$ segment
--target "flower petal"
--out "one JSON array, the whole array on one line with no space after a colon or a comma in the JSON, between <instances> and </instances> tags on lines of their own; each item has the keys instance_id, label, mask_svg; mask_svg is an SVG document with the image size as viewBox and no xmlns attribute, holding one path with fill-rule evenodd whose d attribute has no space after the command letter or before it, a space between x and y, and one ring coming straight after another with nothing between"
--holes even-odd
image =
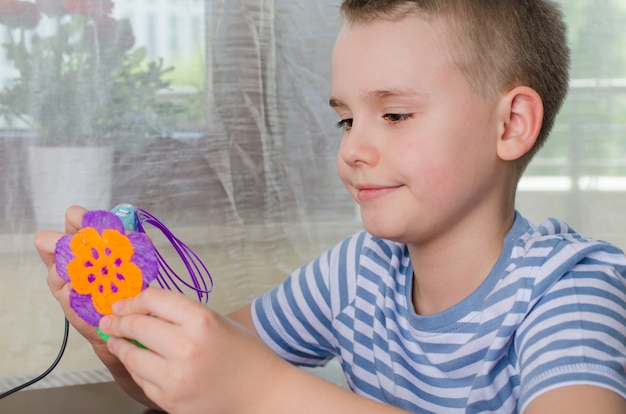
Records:
<instances>
[{"instance_id":1,"label":"flower petal","mask_svg":"<svg viewBox=\"0 0 626 414\"><path fill-rule=\"evenodd\" d=\"M77 257L69 263L67 269L73 289L79 294L90 295L97 291L98 287L101 282L98 281L99 264L96 264L90 267L85 266L85 260L81 257Z\"/></svg>"},{"instance_id":2,"label":"flower petal","mask_svg":"<svg viewBox=\"0 0 626 414\"><path fill-rule=\"evenodd\" d=\"M135 249L131 240L124 233L115 230L107 229L102 232L102 236L101 238L105 246L111 250L115 256L125 262L130 261L133 256Z\"/></svg>"},{"instance_id":3,"label":"flower petal","mask_svg":"<svg viewBox=\"0 0 626 414\"><path fill-rule=\"evenodd\" d=\"M158 260L156 250L149 238L144 233L131 233L126 235L133 245L136 253L133 256L131 261L137 265L142 270L144 283L148 284L155 280L158 274Z\"/></svg>"},{"instance_id":4,"label":"flower petal","mask_svg":"<svg viewBox=\"0 0 626 414\"><path fill-rule=\"evenodd\" d=\"M82 295L78 293L72 289L70 293L70 305L73 310L83 319L88 323L93 326L98 326L99 322L103 315L96 311L92 301L91 296L87 295Z\"/></svg>"},{"instance_id":5,"label":"flower petal","mask_svg":"<svg viewBox=\"0 0 626 414\"><path fill-rule=\"evenodd\" d=\"M67 267L71 260L73 260L75 256L74 255L70 248L70 242L73 236L71 235L64 235L57 241L55 249L55 264L57 272L60 277L67 282L70 282L69 273L68 275Z\"/></svg>"},{"instance_id":6,"label":"flower petal","mask_svg":"<svg viewBox=\"0 0 626 414\"><path fill-rule=\"evenodd\" d=\"M95 308L99 313L106 314L112 314L112 304L120 300L130 298L135 296L142 291L144 286L143 282L141 269L131 262L121 264L119 272L103 281L92 294L92 301ZM118 279L116 275L120 276Z\"/></svg>"},{"instance_id":7,"label":"flower petal","mask_svg":"<svg viewBox=\"0 0 626 414\"><path fill-rule=\"evenodd\" d=\"M70 247L74 255L85 259L94 258L93 256L104 249L104 244L100 235L94 228L86 227L79 230L79 232L72 236L70 243Z\"/></svg>"},{"instance_id":8,"label":"flower petal","mask_svg":"<svg viewBox=\"0 0 626 414\"><path fill-rule=\"evenodd\" d=\"M93 210L85 213L82 222L82 228L91 227L95 229L101 234L106 229L113 229L118 231L123 234L125 233L123 224L120 218L110 211L102 210Z\"/></svg>"}]
</instances>

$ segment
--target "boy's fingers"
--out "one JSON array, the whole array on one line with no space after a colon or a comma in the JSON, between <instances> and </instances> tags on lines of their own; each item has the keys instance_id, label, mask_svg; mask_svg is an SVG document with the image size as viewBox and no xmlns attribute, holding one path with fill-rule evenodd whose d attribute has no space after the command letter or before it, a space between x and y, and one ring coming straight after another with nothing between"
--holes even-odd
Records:
<instances>
[{"instance_id":1,"label":"boy's fingers","mask_svg":"<svg viewBox=\"0 0 626 414\"><path fill-rule=\"evenodd\" d=\"M193 314L194 309L204 306L190 299L179 293L154 287L149 287L134 298L127 299L117 302L113 308L115 313L121 316L133 314L146 314L153 315L163 320L179 325L184 325L189 319L189 315Z\"/></svg>"},{"instance_id":2,"label":"boy's fingers","mask_svg":"<svg viewBox=\"0 0 626 414\"><path fill-rule=\"evenodd\" d=\"M36 234L34 241L35 246L43 262L47 266L54 264L54 260L56 243L63 234L59 232L53 231L43 231Z\"/></svg>"},{"instance_id":3,"label":"boy's fingers","mask_svg":"<svg viewBox=\"0 0 626 414\"><path fill-rule=\"evenodd\" d=\"M34 243L43 263L45 264L48 270L47 281L49 287L55 296L59 299L64 296L69 295L69 286L66 293L62 295L61 291L68 283L57 275L55 264L55 251L56 243L63 234L55 231L43 231L36 234Z\"/></svg>"},{"instance_id":4,"label":"boy's fingers","mask_svg":"<svg viewBox=\"0 0 626 414\"><path fill-rule=\"evenodd\" d=\"M35 246L44 264L49 267L54 264L54 260L56 244L59 238L63 236L63 233L49 230L44 230L36 234L34 241ZM73 206L66 210L66 232L69 234L74 234L81 228L82 217L86 211L83 207Z\"/></svg>"},{"instance_id":5,"label":"boy's fingers","mask_svg":"<svg viewBox=\"0 0 626 414\"><path fill-rule=\"evenodd\" d=\"M71 206L66 210L65 215L65 231L69 234L73 234L77 232L81 229L82 217L88 211L84 208L79 206Z\"/></svg>"},{"instance_id":6,"label":"boy's fingers","mask_svg":"<svg viewBox=\"0 0 626 414\"><path fill-rule=\"evenodd\" d=\"M131 338L155 353L163 356L170 355L176 348L175 344L180 337L180 327L159 318L140 314L133 314L126 316L107 316L101 319L99 327L102 332L113 337L120 338ZM163 338L173 338L169 341L163 341Z\"/></svg>"},{"instance_id":7,"label":"boy's fingers","mask_svg":"<svg viewBox=\"0 0 626 414\"><path fill-rule=\"evenodd\" d=\"M110 352L118 357L121 362L126 366L132 366L131 374L135 382L142 388L146 387L148 383L154 386L153 381L157 378L161 378L167 366L166 362L163 358L151 351L141 348L132 342L125 339L111 337L108 342L107 346Z\"/></svg>"}]
</instances>

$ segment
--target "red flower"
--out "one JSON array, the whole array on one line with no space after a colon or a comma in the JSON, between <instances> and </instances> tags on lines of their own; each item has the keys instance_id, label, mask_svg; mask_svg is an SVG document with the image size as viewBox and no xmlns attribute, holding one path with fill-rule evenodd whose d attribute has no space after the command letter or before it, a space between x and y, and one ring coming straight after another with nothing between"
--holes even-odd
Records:
<instances>
[{"instance_id":1,"label":"red flower","mask_svg":"<svg viewBox=\"0 0 626 414\"><path fill-rule=\"evenodd\" d=\"M93 23L86 28L86 34L88 42L92 43L96 43L103 48L116 48L122 50L128 50L133 47L135 40L132 28L127 20L118 21L108 16L101 16L93 19Z\"/></svg>"},{"instance_id":2,"label":"red flower","mask_svg":"<svg viewBox=\"0 0 626 414\"><path fill-rule=\"evenodd\" d=\"M14 0L0 0L0 22L11 27L18 27L26 29L30 29L36 27L40 18L40 13L36 4L24 1Z\"/></svg>"},{"instance_id":3,"label":"red flower","mask_svg":"<svg viewBox=\"0 0 626 414\"><path fill-rule=\"evenodd\" d=\"M36 0L36 2L42 12L53 16L67 14L76 14L96 16L101 16L110 14L113 8L113 0Z\"/></svg>"},{"instance_id":4,"label":"red flower","mask_svg":"<svg viewBox=\"0 0 626 414\"><path fill-rule=\"evenodd\" d=\"M67 14L95 15L104 16L110 14L113 8L113 0L60 0Z\"/></svg>"},{"instance_id":5,"label":"red flower","mask_svg":"<svg viewBox=\"0 0 626 414\"><path fill-rule=\"evenodd\" d=\"M51 16L61 15L65 13L63 5L60 0L36 0L36 4L41 12Z\"/></svg>"}]
</instances>

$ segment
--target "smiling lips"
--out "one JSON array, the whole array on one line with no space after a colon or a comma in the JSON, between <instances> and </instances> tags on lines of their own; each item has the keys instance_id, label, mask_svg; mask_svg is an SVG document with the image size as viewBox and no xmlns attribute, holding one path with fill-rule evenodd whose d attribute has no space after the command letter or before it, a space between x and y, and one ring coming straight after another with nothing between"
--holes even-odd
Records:
<instances>
[{"instance_id":1,"label":"smiling lips","mask_svg":"<svg viewBox=\"0 0 626 414\"><path fill-rule=\"evenodd\" d=\"M369 201L377 199L397 190L401 186L387 186L365 185L356 185L354 186L357 191L357 197L358 201L362 202Z\"/></svg>"}]
</instances>

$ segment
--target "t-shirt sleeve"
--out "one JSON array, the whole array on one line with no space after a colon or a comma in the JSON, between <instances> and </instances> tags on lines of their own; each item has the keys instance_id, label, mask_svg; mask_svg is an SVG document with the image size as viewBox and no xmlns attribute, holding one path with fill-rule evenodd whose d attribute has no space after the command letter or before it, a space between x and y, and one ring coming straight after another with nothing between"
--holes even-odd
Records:
<instances>
[{"instance_id":1,"label":"t-shirt sleeve","mask_svg":"<svg viewBox=\"0 0 626 414\"><path fill-rule=\"evenodd\" d=\"M254 300L252 304L252 315L256 330L265 343L284 359L297 365L316 366L322 365L337 355L337 341L333 327L334 318L350 299L350 288L354 283L352 276L356 273L355 264L359 249L363 242L364 233L359 233L343 241L308 264L296 270L282 283Z\"/></svg>"},{"instance_id":2,"label":"t-shirt sleeve","mask_svg":"<svg viewBox=\"0 0 626 414\"><path fill-rule=\"evenodd\" d=\"M520 390L519 411L523 411L530 401L542 393L565 385L588 384L610 389L626 398L626 264L620 251L609 246L590 252L548 289L536 303L519 329L515 340L520 370Z\"/></svg>"}]
</instances>

